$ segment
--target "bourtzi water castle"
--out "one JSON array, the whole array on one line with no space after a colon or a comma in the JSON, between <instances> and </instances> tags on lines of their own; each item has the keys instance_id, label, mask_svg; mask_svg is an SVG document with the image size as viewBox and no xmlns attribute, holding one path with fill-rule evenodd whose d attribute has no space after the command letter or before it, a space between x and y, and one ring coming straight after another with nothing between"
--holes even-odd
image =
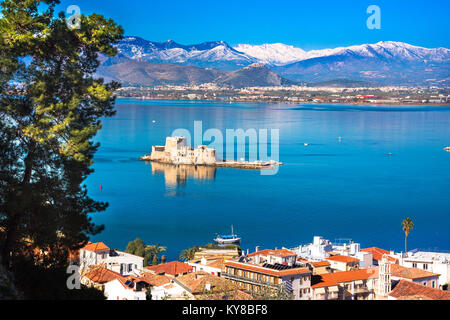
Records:
<instances>
[{"instance_id":1,"label":"bourtzi water castle","mask_svg":"<svg viewBox=\"0 0 450 320\"><path fill-rule=\"evenodd\" d=\"M203 145L199 146L195 149L191 146L187 146L187 139L184 137L167 137L165 146L153 146L151 154L140 158L140 160L147 161L151 161L176 165L185 165L225 167L247 169L256 169L269 168L278 165L282 165L282 163L271 160L272 161L254 161L250 162L246 161L226 161L218 160L216 156L216 150Z\"/></svg>"}]
</instances>

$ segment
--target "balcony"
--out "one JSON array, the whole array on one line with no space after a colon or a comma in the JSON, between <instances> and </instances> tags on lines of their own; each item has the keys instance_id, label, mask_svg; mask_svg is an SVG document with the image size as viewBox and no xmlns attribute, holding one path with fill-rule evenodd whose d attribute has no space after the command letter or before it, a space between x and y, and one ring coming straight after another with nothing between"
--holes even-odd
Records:
<instances>
[{"instance_id":1,"label":"balcony","mask_svg":"<svg viewBox=\"0 0 450 320\"><path fill-rule=\"evenodd\" d=\"M222 274L223 277L228 279L237 281L242 282L251 283L249 284L259 285L276 288L277 289L281 287L279 284L275 284L271 282L264 281L250 278L236 275L229 273L225 273L227 272L223 273Z\"/></svg>"},{"instance_id":2,"label":"balcony","mask_svg":"<svg viewBox=\"0 0 450 320\"><path fill-rule=\"evenodd\" d=\"M370 290L366 287L355 287L352 292L354 294L363 294L370 293Z\"/></svg>"}]
</instances>

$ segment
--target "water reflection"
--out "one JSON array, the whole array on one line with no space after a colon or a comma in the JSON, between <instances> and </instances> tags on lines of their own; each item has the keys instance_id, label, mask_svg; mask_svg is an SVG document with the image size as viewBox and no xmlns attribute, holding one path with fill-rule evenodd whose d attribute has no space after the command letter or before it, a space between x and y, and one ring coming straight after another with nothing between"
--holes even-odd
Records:
<instances>
[{"instance_id":1,"label":"water reflection","mask_svg":"<svg viewBox=\"0 0 450 320\"><path fill-rule=\"evenodd\" d=\"M166 187L172 187L181 185L185 185L188 179L191 178L197 180L214 180L216 176L216 172L217 168L213 167L205 166L181 165L176 165L151 162L152 170L152 174L164 174L165 181Z\"/></svg>"}]
</instances>

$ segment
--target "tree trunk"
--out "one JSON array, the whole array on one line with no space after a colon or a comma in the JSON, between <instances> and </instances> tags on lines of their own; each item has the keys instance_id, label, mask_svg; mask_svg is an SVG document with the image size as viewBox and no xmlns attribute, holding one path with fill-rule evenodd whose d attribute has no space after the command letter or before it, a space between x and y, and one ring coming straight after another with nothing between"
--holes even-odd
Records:
<instances>
[{"instance_id":1,"label":"tree trunk","mask_svg":"<svg viewBox=\"0 0 450 320\"><path fill-rule=\"evenodd\" d=\"M21 219L25 213L25 208L16 212L10 212L6 224L6 234L5 239L1 253L2 262L7 268L11 268L11 255L14 247L14 243L17 239L18 233L18 227ZM33 153L34 149L34 145L30 147L30 151L24 161L25 166L24 175L21 184L16 192L16 197L19 198L24 196L23 192L26 192L26 187L30 184L31 180L33 163L34 155Z\"/></svg>"},{"instance_id":2,"label":"tree trunk","mask_svg":"<svg viewBox=\"0 0 450 320\"><path fill-rule=\"evenodd\" d=\"M405 256L407 253L407 235L405 235Z\"/></svg>"}]
</instances>

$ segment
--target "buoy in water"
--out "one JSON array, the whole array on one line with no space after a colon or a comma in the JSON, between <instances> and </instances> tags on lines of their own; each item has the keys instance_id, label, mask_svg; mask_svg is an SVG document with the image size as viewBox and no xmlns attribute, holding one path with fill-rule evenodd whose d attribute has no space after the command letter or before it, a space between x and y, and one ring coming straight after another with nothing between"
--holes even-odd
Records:
<instances>
[{"instance_id":1,"label":"buoy in water","mask_svg":"<svg viewBox=\"0 0 450 320\"><path fill-rule=\"evenodd\" d=\"M100 186L100 190L104 189L103 188L102 183Z\"/></svg>"}]
</instances>

